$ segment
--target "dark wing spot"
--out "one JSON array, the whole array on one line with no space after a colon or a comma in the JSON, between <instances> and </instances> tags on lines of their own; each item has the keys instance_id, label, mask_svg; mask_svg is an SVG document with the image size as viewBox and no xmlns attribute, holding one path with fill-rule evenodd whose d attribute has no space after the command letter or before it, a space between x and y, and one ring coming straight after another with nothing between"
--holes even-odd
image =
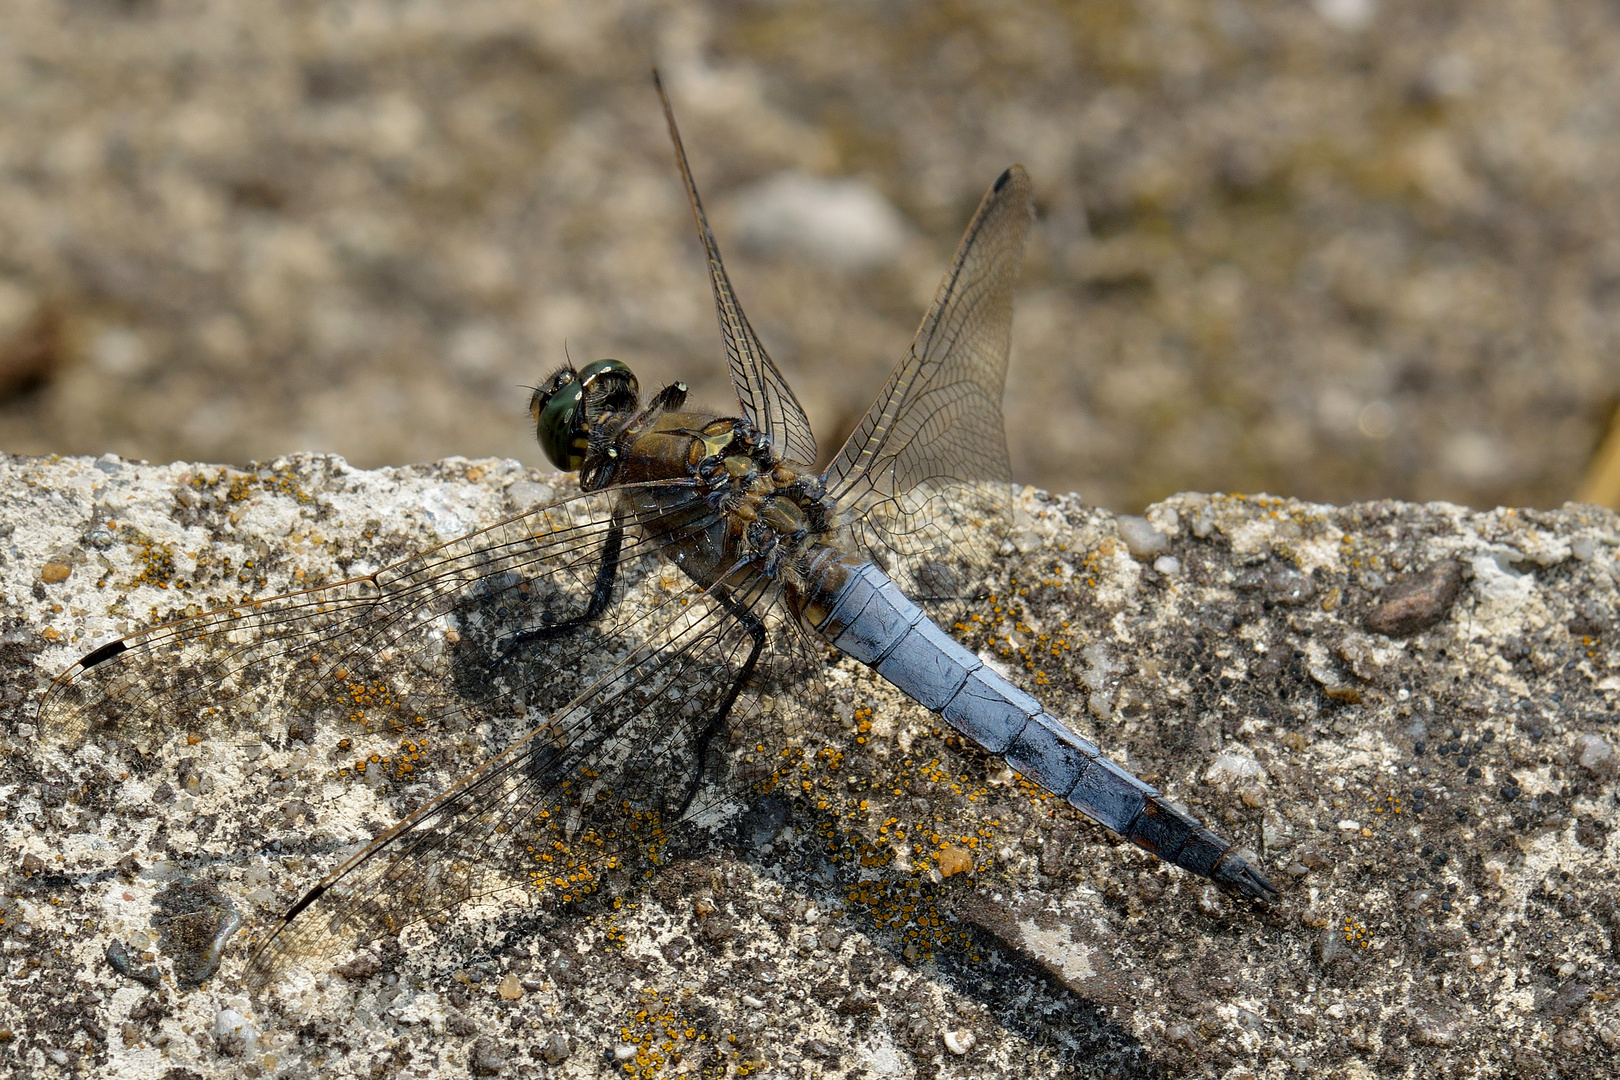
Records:
<instances>
[{"instance_id":1,"label":"dark wing spot","mask_svg":"<svg viewBox=\"0 0 1620 1080\"><path fill-rule=\"evenodd\" d=\"M80 661L81 668L88 669L114 657L127 650L127 645L122 641L114 641L95 650L83 657Z\"/></svg>"},{"instance_id":2,"label":"dark wing spot","mask_svg":"<svg viewBox=\"0 0 1620 1080\"><path fill-rule=\"evenodd\" d=\"M321 896L326 890L326 885L321 885L314 888L294 905L283 918L283 923L289 922Z\"/></svg>"}]
</instances>

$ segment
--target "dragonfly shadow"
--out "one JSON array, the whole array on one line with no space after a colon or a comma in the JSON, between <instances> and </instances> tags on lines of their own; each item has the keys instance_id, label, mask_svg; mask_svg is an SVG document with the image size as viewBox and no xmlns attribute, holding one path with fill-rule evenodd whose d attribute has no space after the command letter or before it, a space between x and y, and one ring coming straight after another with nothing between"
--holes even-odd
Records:
<instances>
[{"instance_id":1,"label":"dragonfly shadow","mask_svg":"<svg viewBox=\"0 0 1620 1080\"><path fill-rule=\"evenodd\" d=\"M999 1026L1046 1050L1067 1070L1065 1075L1154 1078L1167 1075L1130 1032L1109 1017L1107 1007L1074 991L1016 944L958 913L970 908L974 885L964 876L937 881L893 860L891 849L881 847L808 799L772 793L758 795L739 817L729 850L761 876L841 917L831 920L843 933L858 933L890 959L978 1003Z\"/></svg>"},{"instance_id":2,"label":"dragonfly shadow","mask_svg":"<svg viewBox=\"0 0 1620 1080\"><path fill-rule=\"evenodd\" d=\"M725 1042L730 1031L704 997L743 990L756 977L790 992L803 989L863 1030L870 1019L882 1018L895 1038L924 1057L942 1052L936 1025L921 1027L893 1001L893 968L904 967L982 1007L986 1019L1042 1050L1068 1076L1155 1078L1167 1075L1134 1035L1110 1018L1106 1005L1078 993L1021 948L968 916L975 887L966 874L939 881L888 858L888 852L815 802L761 782L738 792L735 775L710 780L731 792L727 801L704 789L711 814L674 826L658 844L621 847L612 865L597 865L590 888L563 902L536 904L486 925L452 932L444 926L403 950L389 938L337 969L349 980L410 968L425 976L425 985L455 1000L497 981L508 964L539 965L547 981L566 991L589 993L606 988L634 1003L655 997L686 1026ZM826 914L813 925L822 943L806 946L801 913L809 904ZM775 932L740 931L758 917ZM694 999L663 987L705 989ZM641 951L657 940L662 957ZM649 921L636 941L642 910ZM800 962L782 962L794 949Z\"/></svg>"}]
</instances>

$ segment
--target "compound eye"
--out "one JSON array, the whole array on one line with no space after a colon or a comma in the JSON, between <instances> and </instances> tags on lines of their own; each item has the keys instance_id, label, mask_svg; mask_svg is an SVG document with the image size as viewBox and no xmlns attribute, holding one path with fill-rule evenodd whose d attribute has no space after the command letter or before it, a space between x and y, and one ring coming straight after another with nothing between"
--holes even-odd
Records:
<instances>
[{"instance_id":1,"label":"compound eye","mask_svg":"<svg viewBox=\"0 0 1620 1080\"><path fill-rule=\"evenodd\" d=\"M581 410L582 421L587 427L595 425L609 415L619 414L627 416L639 408L639 387L635 376L625 364L618 360L603 359L592 362L579 370L579 379L584 388Z\"/></svg>"},{"instance_id":2,"label":"compound eye","mask_svg":"<svg viewBox=\"0 0 1620 1080\"><path fill-rule=\"evenodd\" d=\"M530 411L536 425L536 439L550 461L558 468L565 471L577 471L583 463L583 447L575 445L574 435L578 424L578 413L585 384L571 371L563 371L549 379L546 387L536 390L531 400Z\"/></svg>"},{"instance_id":3,"label":"compound eye","mask_svg":"<svg viewBox=\"0 0 1620 1080\"><path fill-rule=\"evenodd\" d=\"M639 383L630 368L621 361L614 359L601 359L588 364L579 370L578 376L581 383L589 386L600 380L606 383L615 383L632 397L639 395Z\"/></svg>"}]
</instances>

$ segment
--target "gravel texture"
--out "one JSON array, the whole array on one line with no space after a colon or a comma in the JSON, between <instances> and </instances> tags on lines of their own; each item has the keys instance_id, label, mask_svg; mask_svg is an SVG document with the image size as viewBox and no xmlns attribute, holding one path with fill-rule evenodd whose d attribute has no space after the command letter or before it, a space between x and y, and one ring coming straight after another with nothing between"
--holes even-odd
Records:
<instances>
[{"instance_id":1,"label":"gravel texture","mask_svg":"<svg viewBox=\"0 0 1620 1080\"><path fill-rule=\"evenodd\" d=\"M535 503L564 482L498 458L359 472L334 457L288 457L241 474L215 466L143 466L108 458L0 458L0 1073L154 1078L682 1075L683 1070L797 1076L1593 1077L1620 1044L1620 910L1616 791L1620 519L1592 508L1476 513L1452 505L1379 502L1337 508L1269 498L1179 495L1148 508L1150 563L1133 558L1114 515L1026 487L998 564L1003 590L977 610L969 639L1105 749L1257 851L1283 898L1269 910L1234 901L1054 806L853 663L831 665L723 748L724 810L679 840L659 872L618 882L591 904L540 919L517 907L460 920L253 998L240 985L247 943L348 846L376 834L402 812L394 789L348 782L293 746L283 717L249 748L206 736L153 755L107 740L70 766L34 736L37 698L49 676L111 636L209 599L293 588L365 570ZM732 767L754 741L785 735L805 763L777 785ZM1401 613L1392 638L1364 627L1393 603Z\"/></svg>"},{"instance_id":2,"label":"gravel texture","mask_svg":"<svg viewBox=\"0 0 1620 1080\"><path fill-rule=\"evenodd\" d=\"M1026 162L1042 213L1025 267L1008 408L1017 476L1130 511L1177 490L1281 491L1334 503L1377 497L1557 507L1573 490L1620 391L1620 14L1607 0L1345 0L829 3L822 0L697 4L635 0L345 0L289 4L171 0L4 0L0 84L0 445L9 450L244 462L298 450L336 451L365 466L449 455L531 455L515 385L536 383L563 358L623 357L651 383L685 377L703 400L723 401L711 306L647 70L662 65L741 297L823 433L849 429L903 349L976 200L1009 161Z\"/></svg>"}]
</instances>

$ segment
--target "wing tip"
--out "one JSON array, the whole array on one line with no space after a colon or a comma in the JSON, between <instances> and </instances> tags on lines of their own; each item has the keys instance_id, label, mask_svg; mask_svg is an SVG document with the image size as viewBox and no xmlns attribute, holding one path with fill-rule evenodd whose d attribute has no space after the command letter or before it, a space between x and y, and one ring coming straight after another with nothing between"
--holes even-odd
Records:
<instances>
[{"instance_id":1,"label":"wing tip","mask_svg":"<svg viewBox=\"0 0 1620 1080\"><path fill-rule=\"evenodd\" d=\"M1006 187L1016 179L1027 184L1027 171L1022 164L1014 163L1006 168L997 178L994 182L991 189L991 194L998 194Z\"/></svg>"}]
</instances>

